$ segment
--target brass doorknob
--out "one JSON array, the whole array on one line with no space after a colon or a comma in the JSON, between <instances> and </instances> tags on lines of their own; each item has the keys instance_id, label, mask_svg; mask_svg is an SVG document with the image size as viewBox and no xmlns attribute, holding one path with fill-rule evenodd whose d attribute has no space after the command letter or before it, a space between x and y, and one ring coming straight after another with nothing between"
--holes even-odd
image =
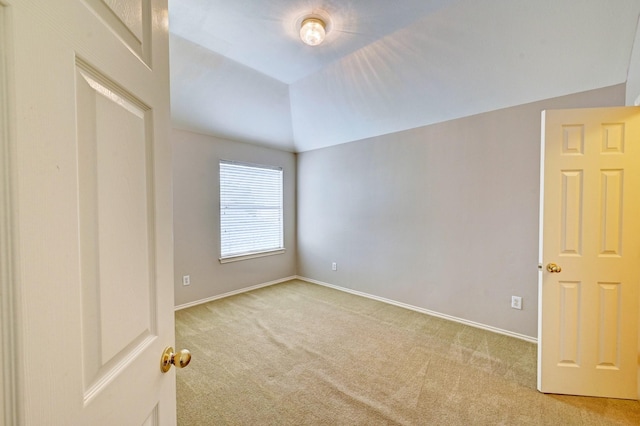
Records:
<instances>
[{"instance_id":1,"label":"brass doorknob","mask_svg":"<svg viewBox=\"0 0 640 426\"><path fill-rule=\"evenodd\" d=\"M546 268L548 272L553 273L560 273L561 271L561 267L554 263L549 263Z\"/></svg>"},{"instance_id":2,"label":"brass doorknob","mask_svg":"<svg viewBox=\"0 0 640 426\"><path fill-rule=\"evenodd\" d=\"M189 350L183 349L176 354L172 347L167 347L164 351L161 358L161 370L164 374L169 371L172 365L174 365L178 368L184 368L190 363L191 359L191 355Z\"/></svg>"}]
</instances>

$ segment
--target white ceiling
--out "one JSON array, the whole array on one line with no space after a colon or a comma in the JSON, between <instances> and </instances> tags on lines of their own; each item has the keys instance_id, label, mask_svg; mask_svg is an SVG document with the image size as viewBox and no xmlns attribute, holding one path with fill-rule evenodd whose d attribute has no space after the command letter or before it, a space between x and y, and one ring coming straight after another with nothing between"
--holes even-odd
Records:
<instances>
[{"instance_id":1,"label":"white ceiling","mask_svg":"<svg viewBox=\"0 0 640 426\"><path fill-rule=\"evenodd\" d=\"M396 2L381 0L170 0L172 113L174 126L194 131L299 152L403 130L501 108L625 82L640 12L640 0L402 0ZM299 40L296 27L306 14L329 14L331 21L327 41L318 47L308 47Z\"/></svg>"}]
</instances>

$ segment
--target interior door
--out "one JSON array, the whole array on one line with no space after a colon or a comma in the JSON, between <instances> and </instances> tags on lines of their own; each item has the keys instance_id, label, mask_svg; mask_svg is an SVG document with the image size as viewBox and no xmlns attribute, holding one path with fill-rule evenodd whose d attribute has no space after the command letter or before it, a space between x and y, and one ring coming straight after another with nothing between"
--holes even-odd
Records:
<instances>
[{"instance_id":1,"label":"interior door","mask_svg":"<svg viewBox=\"0 0 640 426\"><path fill-rule=\"evenodd\" d=\"M541 239L539 301L538 389L543 392L634 399L638 398L638 317L640 268L640 108L615 108L547 111L543 113Z\"/></svg>"},{"instance_id":2,"label":"interior door","mask_svg":"<svg viewBox=\"0 0 640 426\"><path fill-rule=\"evenodd\" d=\"M159 365L164 348L173 344L172 214L169 130L169 93L167 0L2 0L6 24L1 29L8 45L10 140L12 148L12 205L17 229L12 258L18 268L15 275L18 388L16 416L25 425L136 425L175 424L175 371L163 375Z\"/></svg>"}]
</instances>

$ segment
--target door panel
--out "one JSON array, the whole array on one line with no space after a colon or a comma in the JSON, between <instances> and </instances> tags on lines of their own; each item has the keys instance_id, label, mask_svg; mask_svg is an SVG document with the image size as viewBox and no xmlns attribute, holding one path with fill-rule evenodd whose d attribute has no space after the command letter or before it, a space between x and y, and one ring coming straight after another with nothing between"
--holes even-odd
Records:
<instances>
[{"instance_id":1,"label":"door panel","mask_svg":"<svg viewBox=\"0 0 640 426\"><path fill-rule=\"evenodd\" d=\"M153 18L151 6L151 0L131 0L127 1L119 0L85 0L87 5L99 16L102 21L138 58L151 68L152 20ZM156 10L156 17L163 17L158 15L159 10Z\"/></svg>"},{"instance_id":2,"label":"door panel","mask_svg":"<svg viewBox=\"0 0 640 426\"><path fill-rule=\"evenodd\" d=\"M85 382L85 400L106 385L105 378L116 374L115 368L124 368L132 352L143 350L152 340L157 331L155 305L155 265L153 243L153 175L149 172L152 168L147 160L152 158L152 142L147 133L150 110L104 76L95 74L85 63L79 63L76 75L76 95L77 99L80 245L82 292L83 361Z\"/></svg>"},{"instance_id":3,"label":"door panel","mask_svg":"<svg viewBox=\"0 0 640 426\"><path fill-rule=\"evenodd\" d=\"M560 343L558 361L560 365L576 367L580 365L579 355L580 315L580 298L581 282L565 282L559 281L560 300L559 329L560 334L559 339Z\"/></svg>"},{"instance_id":4,"label":"door panel","mask_svg":"<svg viewBox=\"0 0 640 426\"><path fill-rule=\"evenodd\" d=\"M12 18L12 60L15 116L16 174L15 184L18 233L15 256L19 264L19 355L19 414L24 424L105 425L175 424L175 370L163 375L159 362L164 348L174 343L173 305L171 167L169 138L168 55L166 0L19 0L7 4Z\"/></svg>"},{"instance_id":5,"label":"door panel","mask_svg":"<svg viewBox=\"0 0 640 426\"><path fill-rule=\"evenodd\" d=\"M637 200L640 192L640 108L605 108L598 109L546 111L543 115L543 179L541 243L540 319L538 389L545 392L636 399L638 390L637 376L638 338L638 289L640 282L640 204ZM561 271L546 270L546 264L559 264Z\"/></svg>"},{"instance_id":6,"label":"door panel","mask_svg":"<svg viewBox=\"0 0 640 426\"><path fill-rule=\"evenodd\" d=\"M583 187L583 170L562 170L562 197L561 214L562 219L560 233L561 231L562 239L561 253L566 256L574 255L578 256L582 254L582 220L583 214L582 209L583 205L582 201Z\"/></svg>"}]
</instances>

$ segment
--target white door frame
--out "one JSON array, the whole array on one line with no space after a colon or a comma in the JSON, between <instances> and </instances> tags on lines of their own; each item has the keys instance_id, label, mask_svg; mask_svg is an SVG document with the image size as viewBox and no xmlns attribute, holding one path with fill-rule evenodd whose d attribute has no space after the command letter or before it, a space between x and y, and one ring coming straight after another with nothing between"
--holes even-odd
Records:
<instances>
[{"instance_id":1,"label":"white door frame","mask_svg":"<svg viewBox=\"0 0 640 426\"><path fill-rule=\"evenodd\" d=\"M10 425L18 423L17 400L17 378L18 364L16 354L17 341L16 336L18 330L16 321L15 308L15 300L17 289L15 285L15 255L13 243L15 236L14 215L12 198L14 192L13 185L14 179L13 166L13 159L15 152L12 142L10 112L10 102L11 94L9 82L10 72L8 67L10 47L8 40L11 24L5 5L0 1L0 38L0 196L0 339L2 362L0 370L0 423Z\"/></svg>"}]
</instances>

